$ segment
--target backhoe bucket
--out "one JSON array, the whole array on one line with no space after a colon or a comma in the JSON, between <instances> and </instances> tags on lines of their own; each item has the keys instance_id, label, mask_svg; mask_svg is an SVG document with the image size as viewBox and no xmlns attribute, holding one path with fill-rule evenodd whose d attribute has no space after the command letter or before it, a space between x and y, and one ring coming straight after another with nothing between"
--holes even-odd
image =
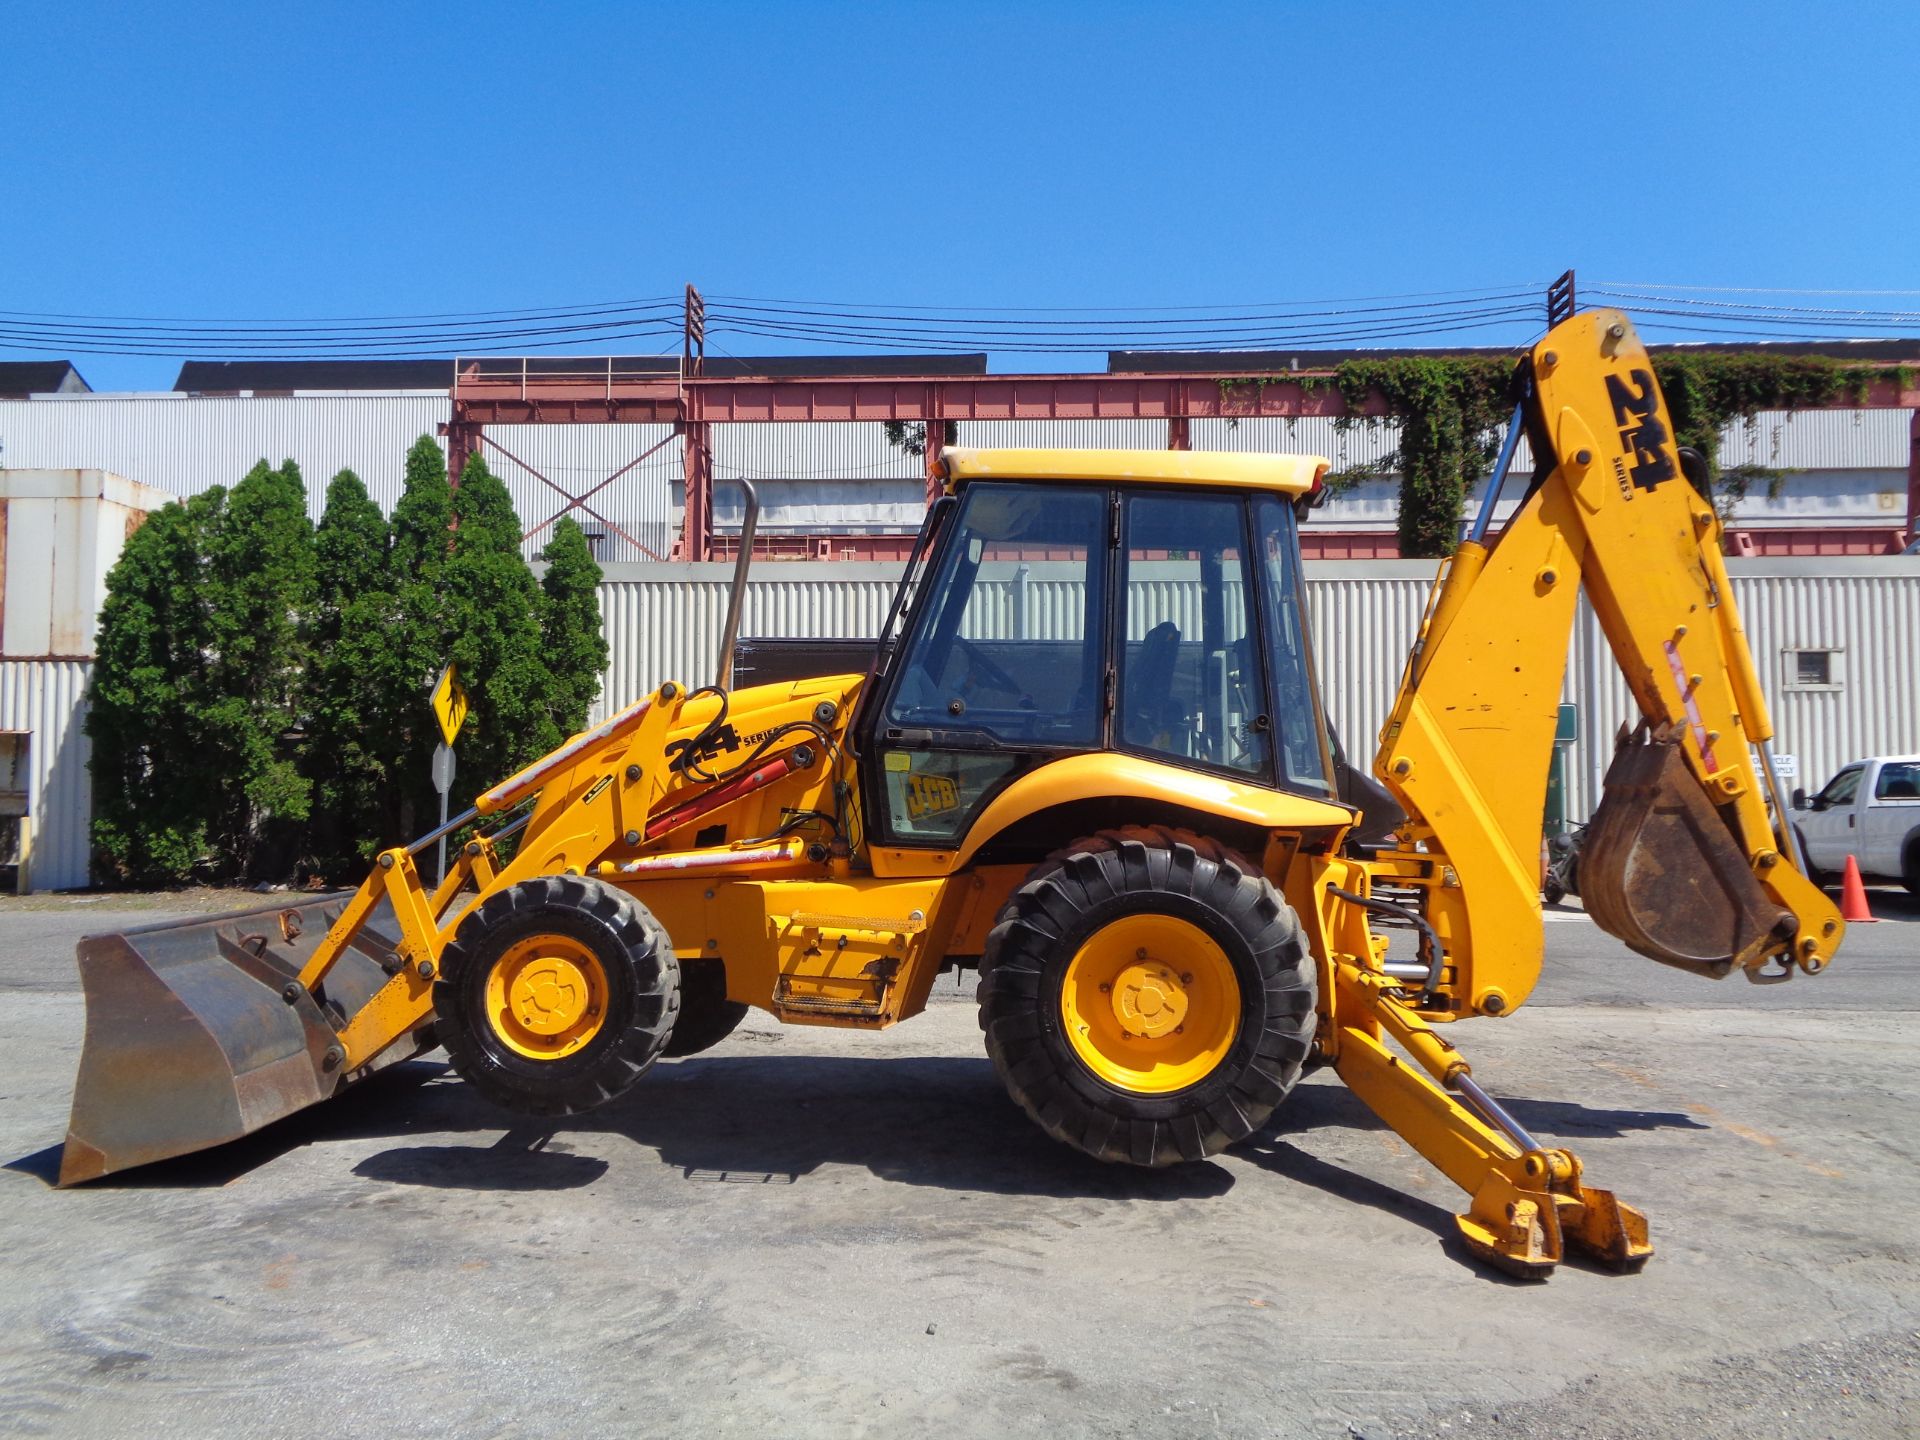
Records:
<instances>
[{"instance_id":1,"label":"backhoe bucket","mask_svg":"<svg viewBox=\"0 0 1920 1440\"><path fill-rule=\"evenodd\" d=\"M1579 861L1582 903L1598 925L1639 953L1660 962L1718 979L1735 966L1757 966L1795 934L1795 919L1765 894L1729 829L1687 765L1677 736L1647 735L1643 731L1623 740L1605 777L1605 795L1588 828Z\"/></svg>"},{"instance_id":2,"label":"backhoe bucket","mask_svg":"<svg viewBox=\"0 0 1920 1440\"><path fill-rule=\"evenodd\" d=\"M351 897L338 894L295 904L86 937L76 947L86 1006L86 1030L58 1183L68 1185L234 1140L335 1093L344 1086L334 1025L357 1010L388 978L377 959L392 952L392 911L377 911L312 995L295 984L300 969ZM397 1047L381 1060L406 1058L406 1047Z\"/></svg>"}]
</instances>

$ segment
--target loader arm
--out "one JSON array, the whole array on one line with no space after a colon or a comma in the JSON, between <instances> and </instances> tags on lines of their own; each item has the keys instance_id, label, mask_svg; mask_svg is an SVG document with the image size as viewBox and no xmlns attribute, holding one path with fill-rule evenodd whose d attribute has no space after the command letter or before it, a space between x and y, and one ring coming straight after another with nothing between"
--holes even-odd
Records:
<instances>
[{"instance_id":1,"label":"loader arm","mask_svg":"<svg viewBox=\"0 0 1920 1440\"><path fill-rule=\"evenodd\" d=\"M1618 749L1582 857L1582 896L1598 924L1649 958L1717 977L1739 967L1753 979L1819 971L1832 957L1844 930L1834 904L1804 876L1782 813L1777 783L1754 758L1773 730L1721 556L1719 521L1684 474L1649 357L1623 314L1603 309L1579 314L1551 330L1520 366L1521 412L1538 467L1529 493L1497 541L1464 541L1435 588L1374 765L1411 817L1383 872L1431 881L1425 895L1448 959L1446 995L1427 996L1429 1018L1509 1013L1526 999L1539 975L1542 943L1537 871L1550 755L1577 597L1583 587L1644 720Z\"/></svg>"}]
</instances>

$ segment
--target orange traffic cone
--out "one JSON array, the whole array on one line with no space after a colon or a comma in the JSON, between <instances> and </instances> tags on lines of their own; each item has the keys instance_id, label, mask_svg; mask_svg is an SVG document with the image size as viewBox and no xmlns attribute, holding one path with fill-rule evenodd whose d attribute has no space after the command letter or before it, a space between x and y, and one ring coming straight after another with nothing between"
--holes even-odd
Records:
<instances>
[{"instance_id":1,"label":"orange traffic cone","mask_svg":"<svg viewBox=\"0 0 1920 1440\"><path fill-rule=\"evenodd\" d=\"M1870 912L1861 874L1855 855L1848 854L1844 868L1841 899L1841 912L1843 920L1850 924L1859 923L1875 923L1877 918Z\"/></svg>"}]
</instances>

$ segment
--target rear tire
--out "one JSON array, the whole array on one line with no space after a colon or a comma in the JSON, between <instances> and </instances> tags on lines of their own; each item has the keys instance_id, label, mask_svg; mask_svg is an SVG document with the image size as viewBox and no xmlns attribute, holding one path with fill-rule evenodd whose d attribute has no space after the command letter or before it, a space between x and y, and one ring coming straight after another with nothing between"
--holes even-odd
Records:
<instances>
[{"instance_id":1,"label":"rear tire","mask_svg":"<svg viewBox=\"0 0 1920 1440\"><path fill-rule=\"evenodd\" d=\"M1053 1137L1103 1160L1153 1166L1203 1159L1256 1132L1290 1091L1310 1051L1316 1022L1317 974L1297 919L1278 892L1254 867L1211 840L1162 829L1131 829L1092 835L1038 866L1009 901L987 941L977 994L988 1053L1012 1097Z\"/></svg>"},{"instance_id":2,"label":"rear tire","mask_svg":"<svg viewBox=\"0 0 1920 1440\"><path fill-rule=\"evenodd\" d=\"M464 919L443 953L434 998L439 1038L458 1074L488 1099L508 1109L541 1116L564 1116L594 1108L629 1089L661 1054L674 1028L680 1004L681 974L669 937L647 909L624 890L578 876L551 876L520 883L491 895Z\"/></svg>"},{"instance_id":3,"label":"rear tire","mask_svg":"<svg viewBox=\"0 0 1920 1440\"><path fill-rule=\"evenodd\" d=\"M1902 880L1905 887L1913 896L1920 897L1920 831L1908 838L1903 852Z\"/></svg>"}]
</instances>

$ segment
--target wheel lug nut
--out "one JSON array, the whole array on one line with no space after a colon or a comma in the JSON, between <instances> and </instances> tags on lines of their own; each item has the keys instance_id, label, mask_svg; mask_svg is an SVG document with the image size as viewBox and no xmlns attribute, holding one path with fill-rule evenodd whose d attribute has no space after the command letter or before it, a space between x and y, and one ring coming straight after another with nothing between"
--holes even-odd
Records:
<instances>
[{"instance_id":1,"label":"wheel lug nut","mask_svg":"<svg viewBox=\"0 0 1920 1440\"><path fill-rule=\"evenodd\" d=\"M1182 983L1188 985L1192 984L1194 978L1192 972L1183 972L1180 978Z\"/></svg>"},{"instance_id":2,"label":"wheel lug nut","mask_svg":"<svg viewBox=\"0 0 1920 1440\"><path fill-rule=\"evenodd\" d=\"M1144 962L1148 957L1148 950L1143 946L1136 949L1136 958Z\"/></svg>"},{"instance_id":3,"label":"wheel lug nut","mask_svg":"<svg viewBox=\"0 0 1920 1440\"><path fill-rule=\"evenodd\" d=\"M1100 993L1106 994L1111 992L1112 987L1110 983L1103 982L1099 986Z\"/></svg>"}]
</instances>

